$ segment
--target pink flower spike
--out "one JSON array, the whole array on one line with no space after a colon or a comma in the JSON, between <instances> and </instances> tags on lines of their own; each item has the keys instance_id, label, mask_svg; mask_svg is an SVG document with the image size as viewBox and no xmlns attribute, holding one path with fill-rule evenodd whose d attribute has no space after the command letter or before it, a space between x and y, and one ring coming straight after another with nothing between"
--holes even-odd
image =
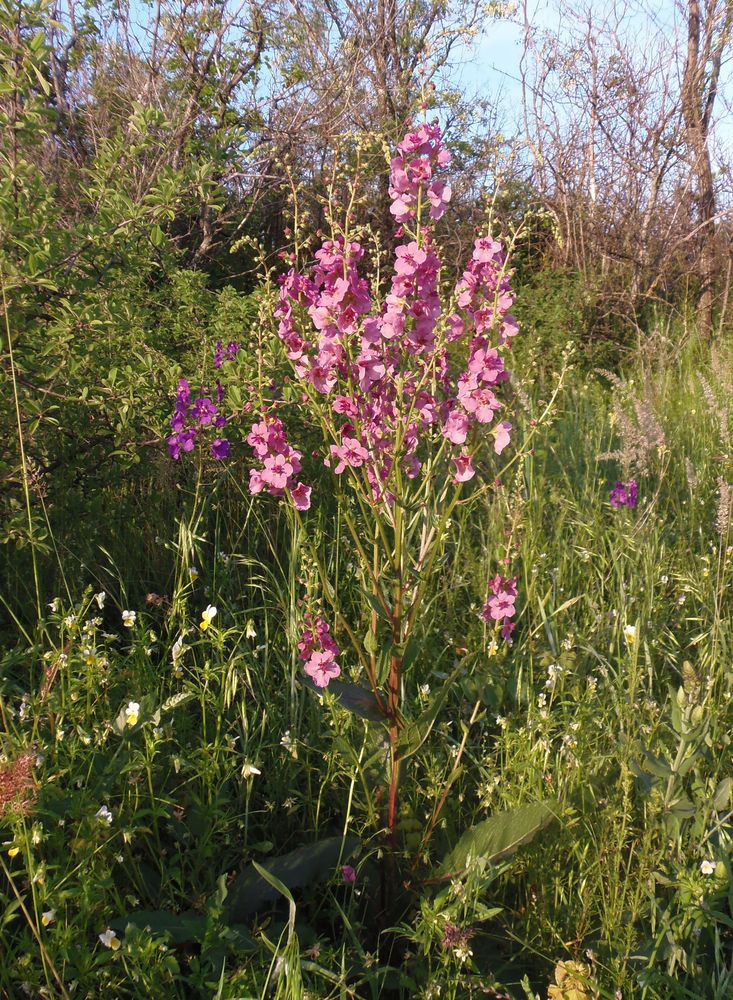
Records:
<instances>
[{"instance_id":1,"label":"pink flower spike","mask_svg":"<svg viewBox=\"0 0 733 1000\"><path fill-rule=\"evenodd\" d=\"M291 497L295 508L299 511L305 511L309 509L311 505L311 497L312 487L304 485L303 483L298 483L296 487L291 491Z\"/></svg>"},{"instance_id":2,"label":"pink flower spike","mask_svg":"<svg viewBox=\"0 0 733 1000\"><path fill-rule=\"evenodd\" d=\"M471 457L465 452L452 460L456 469L454 482L459 483L466 482L472 479L475 475L475 471L472 465Z\"/></svg>"}]
</instances>

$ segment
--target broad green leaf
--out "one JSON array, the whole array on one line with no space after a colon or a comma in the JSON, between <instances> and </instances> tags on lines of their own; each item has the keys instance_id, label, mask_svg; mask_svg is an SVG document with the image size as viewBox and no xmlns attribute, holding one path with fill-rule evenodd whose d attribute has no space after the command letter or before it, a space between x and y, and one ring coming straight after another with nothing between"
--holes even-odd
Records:
<instances>
[{"instance_id":1,"label":"broad green leaf","mask_svg":"<svg viewBox=\"0 0 733 1000\"><path fill-rule=\"evenodd\" d=\"M557 803L553 800L549 802L540 802L522 806L514 810L498 814L467 830L442 862L441 871L446 874L459 873L465 870L471 858L481 858L491 865L511 855L520 847L528 843L555 818Z\"/></svg>"},{"instance_id":2,"label":"broad green leaf","mask_svg":"<svg viewBox=\"0 0 733 1000\"><path fill-rule=\"evenodd\" d=\"M132 913L112 923L113 929L123 930L129 923L142 930L149 926L151 932L155 934L169 933L172 944L179 945L202 940L205 933L207 924L206 916L190 910L177 914L165 910L155 911L140 910Z\"/></svg>"},{"instance_id":3,"label":"broad green leaf","mask_svg":"<svg viewBox=\"0 0 733 1000\"><path fill-rule=\"evenodd\" d=\"M371 722L381 722L386 718L381 711L374 695L371 691L349 682L331 681L326 689L317 687L310 677L303 677L303 683L312 690L321 696L326 691L334 697L343 708Z\"/></svg>"},{"instance_id":4,"label":"broad green leaf","mask_svg":"<svg viewBox=\"0 0 733 1000\"><path fill-rule=\"evenodd\" d=\"M329 837L311 844L304 845L284 855L268 860L266 866L251 864L238 876L230 887L226 908L230 922L242 920L276 899L283 890L274 884L281 884L289 890L329 878L334 874L337 864L351 855L360 843L359 838L350 834L344 838L340 836ZM268 874L268 879L261 873L265 867Z\"/></svg>"}]
</instances>

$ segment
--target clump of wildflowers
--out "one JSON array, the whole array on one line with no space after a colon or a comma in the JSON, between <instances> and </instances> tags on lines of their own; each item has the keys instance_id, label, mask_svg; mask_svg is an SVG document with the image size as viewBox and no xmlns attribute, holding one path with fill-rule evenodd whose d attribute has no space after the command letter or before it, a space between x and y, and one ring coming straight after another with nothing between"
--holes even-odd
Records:
<instances>
[{"instance_id":1,"label":"clump of wildflowers","mask_svg":"<svg viewBox=\"0 0 733 1000\"><path fill-rule=\"evenodd\" d=\"M481 616L485 622L502 622L501 636L508 641L517 625L510 620L516 615L517 583L516 578L506 579L498 574L488 582L491 593L482 610Z\"/></svg>"},{"instance_id":2,"label":"clump of wildflowers","mask_svg":"<svg viewBox=\"0 0 733 1000\"><path fill-rule=\"evenodd\" d=\"M216 369L220 369L225 361L231 361L235 358L240 349L240 345L232 340L224 347L221 341L217 341L215 346L213 363Z\"/></svg>"},{"instance_id":3,"label":"clump of wildflowers","mask_svg":"<svg viewBox=\"0 0 733 1000\"><path fill-rule=\"evenodd\" d=\"M638 499L638 489L637 482L633 479L626 483L616 481L613 488L610 493L610 504L615 510L624 507L632 510L636 507Z\"/></svg>"},{"instance_id":4,"label":"clump of wildflowers","mask_svg":"<svg viewBox=\"0 0 733 1000\"><path fill-rule=\"evenodd\" d=\"M255 494L265 491L275 496L282 496L288 492L296 509L303 511L310 507L311 488L294 481L301 470L301 453L290 447L286 439L282 422L278 419L266 414L260 422L253 425L247 440L262 467L250 471L250 493Z\"/></svg>"},{"instance_id":5,"label":"clump of wildflowers","mask_svg":"<svg viewBox=\"0 0 733 1000\"><path fill-rule=\"evenodd\" d=\"M306 626L302 634L298 647L300 657L304 662L304 671L313 681L317 687L326 688L331 680L339 676L341 671L336 659L340 652L337 645L330 634L330 628L323 618L317 617L313 623L309 614L305 616Z\"/></svg>"},{"instance_id":6,"label":"clump of wildflowers","mask_svg":"<svg viewBox=\"0 0 733 1000\"><path fill-rule=\"evenodd\" d=\"M174 413L170 420L170 426L174 433L168 439L168 450L171 457L176 460L180 459L181 455L193 451L200 434L209 429L217 431L226 426L226 419L219 413L217 405L208 397L199 397L192 401L189 383L184 379L180 379L178 383ZM223 460L228 457L230 449L229 441L217 435L211 442L210 449L212 457L217 460Z\"/></svg>"}]
</instances>

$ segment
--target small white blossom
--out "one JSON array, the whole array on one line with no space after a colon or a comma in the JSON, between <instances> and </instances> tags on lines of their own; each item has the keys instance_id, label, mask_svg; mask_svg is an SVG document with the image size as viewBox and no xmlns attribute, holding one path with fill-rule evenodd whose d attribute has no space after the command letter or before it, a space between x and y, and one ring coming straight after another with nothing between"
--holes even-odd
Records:
<instances>
[{"instance_id":1,"label":"small white blossom","mask_svg":"<svg viewBox=\"0 0 733 1000\"><path fill-rule=\"evenodd\" d=\"M132 628L135 624L136 620L136 612L133 610L122 610L122 621L124 626L128 628Z\"/></svg>"},{"instance_id":2,"label":"small white blossom","mask_svg":"<svg viewBox=\"0 0 733 1000\"><path fill-rule=\"evenodd\" d=\"M245 637L249 639L255 639L257 636L253 620L249 619L247 622L245 630Z\"/></svg>"},{"instance_id":3,"label":"small white blossom","mask_svg":"<svg viewBox=\"0 0 733 1000\"><path fill-rule=\"evenodd\" d=\"M636 641L637 637L637 630L636 626L630 625L625 625L623 629L624 637L629 645L633 645Z\"/></svg>"},{"instance_id":4,"label":"small white blossom","mask_svg":"<svg viewBox=\"0 0 733 1000\"><path fill-rule=\"evenodd\" d=\"M298 753L296 742L291 735L290 730L286 730L281 738L280 743L283 748L290 754L293 759L297 759Z\"/></svg>"},{"instance_id":5,"label":"small white blossom","mask_svg":"<svg viewBox=\"0 0 733 1000\"><path fill-rule=\"evenodd\" d=\"M42 912L41 921L44 927L48 926L55 921L55 910L53 909Z\"/></svg>"},{"instance_id":6,"label":"small white blossom","mask_svg":"<svg viewBox=\"0 0 733 1000\"><path fill-rule=\"evenodd\" d=\"M106 805L102 805L99 809L95 814L95 818L107 823L107 825L111 825L113 818L112 813Z\"/></svg>"},{"instance_id":7,"label":"small white blossom","mask_svg":"<svg viewBox=\"0 0 733 1000\"><path fill-rule=\"evenodd\" d=\"M104 603L106 598L106 592L102 591L94 595L94 599L98 607L101 611L104 607Z\"/></svg>"},{"instance_id":8,"label":"small white blossom","mask_svg":"<svg viewBox=\"0 0 733 1000\"><path fill-rule=\"evenodd\" d=\"M63 622L66 628L70 630L74 628L76 624L77 619L75 615L71 614L64 618Z\"/></svg>"},{"instance_id":9,"label":"small white blossom","mask_svg":"<svg viewBox=\"0 0 733 1000\"><path fill-rule=\"evenodd\" d=\"M700 867L701 873L706 876L714 874L716 867L715 863L708 859L705 859L701 862Z\"/></svg>"},{"instance_id":10,"label":"small white blossom","mask_svg":"<svg viewBox=\"0 0 733 1000\"><path fill-rule=\"evenodd\" d=\"M246 762L243 766L241 771L242 777L246 780L255 775L260 775L261 771L250 763Z\"/></svg>"},{"instance_id":11,"label":"small white blossom","mask_svg":"<svg viewBox=\"0 0 733 1000\"><path fill-rule=\"evenodd\" d=\"M101 934L98 935L99 939L104 946L114 951L118 950L121 943L114 930L108 928Z\"/></svg>"}]
</instances>

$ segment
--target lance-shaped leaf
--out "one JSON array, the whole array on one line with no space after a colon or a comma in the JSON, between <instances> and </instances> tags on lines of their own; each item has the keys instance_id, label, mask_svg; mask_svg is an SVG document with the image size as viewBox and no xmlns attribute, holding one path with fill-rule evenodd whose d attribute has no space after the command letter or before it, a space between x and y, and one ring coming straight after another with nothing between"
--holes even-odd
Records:
<instances>
[{"instance_id":1,"label":"lance-shaped leaf","mask_svg":"<svg viewBox=\"0 0 733 1000\"><path fill-rule=\"evenodd\" d=\"M468 866L469 860L475 858L494 864L510 856L520 847L528 843L556 817L557 803L553 800L525 805L513 810L498 814L472 827L466 831L452 850L448 853L441 866L441 872L446 875L462 873Z\"/></svg>"}]
</instances>

